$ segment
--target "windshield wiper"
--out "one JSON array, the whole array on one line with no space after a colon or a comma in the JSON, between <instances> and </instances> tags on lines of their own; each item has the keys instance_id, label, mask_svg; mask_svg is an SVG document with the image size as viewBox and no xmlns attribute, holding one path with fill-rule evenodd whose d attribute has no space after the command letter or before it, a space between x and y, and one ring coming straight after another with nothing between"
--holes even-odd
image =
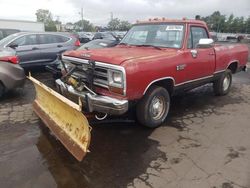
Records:
<instances>
[{"instance_id":1,"label":"windshield wiper","mask_svg":"<svg viewBox=\"0 0 250 188\"><path fill-rule=\"evenodd\" d=\"M146 44L142 44L140 45L136 45L134 46L143 47L152 47L159 50L161 50L163 49L157 46Z\"/></svg>"},{"instance_id":2,"label":"windshield wiper","mask_svg":"<svg viewBox=\"0 0 250 188\"><path fill-rule=\"evenodd\" d=\"M122 42L122 43L117 44L120 45L131 46L127 43Z\"/></svg>"}]
</instances>

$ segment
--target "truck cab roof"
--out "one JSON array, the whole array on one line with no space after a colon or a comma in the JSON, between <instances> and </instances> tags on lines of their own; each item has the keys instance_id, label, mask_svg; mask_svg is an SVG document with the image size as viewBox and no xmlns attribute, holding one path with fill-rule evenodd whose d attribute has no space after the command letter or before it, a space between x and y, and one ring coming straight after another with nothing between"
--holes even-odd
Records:
<instances>
[{"instance_id":1,"label":"truck cab roof","mask_svg":"<svg viewBox=\"0 0 250 188\"><path fill-rule=\"evenodd\" d=\"M154 19L150 19L141 21L138 20L134 25L147 24L151 24L166 23L176 23L191 24L197 24L206 26L206 23L204 21L191 19L185 19L187 18L179 19L175 19L159 18L152 18Z\"/></svg>"}]
</instances>

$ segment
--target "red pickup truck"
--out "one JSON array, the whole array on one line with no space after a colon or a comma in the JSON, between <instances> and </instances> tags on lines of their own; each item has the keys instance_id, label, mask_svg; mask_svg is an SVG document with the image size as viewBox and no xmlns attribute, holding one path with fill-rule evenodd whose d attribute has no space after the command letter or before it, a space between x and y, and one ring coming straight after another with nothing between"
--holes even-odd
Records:
<instances>
[{"instance_id":1,"label":"red pickup truck","mask_svg":"<svg viewBox=\"0 0 250 188\"><path fill-rule=\"evenodd\" d=\"M209 35L208 29L204 21L181 19L183 20L170 20L162 18L139 22L135 24L116 47L100 49L71 51L64 53L62 57L64 76L60 79L56 80L57 87L63 95L69 97L76 96L81 98L84 105L83 112L92 112L97 114L96 118L103 120L107 115L118 116L126 113L132 108L136 108L136 115L139 122L145 126L154 128L162 124L168 115L172 96L178 92L182 91L186 91L208 83L213 83L214 91L216 95L224 95L229 92L232 82L232 74L247 69L246 65L248 56L248 47L242 44L215 44Z\"/></svg>"}]
</instances>

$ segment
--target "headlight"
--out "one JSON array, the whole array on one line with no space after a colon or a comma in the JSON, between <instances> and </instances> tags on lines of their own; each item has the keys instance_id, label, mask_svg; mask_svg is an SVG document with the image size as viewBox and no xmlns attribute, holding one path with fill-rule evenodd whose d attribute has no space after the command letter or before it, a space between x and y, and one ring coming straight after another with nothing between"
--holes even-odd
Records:
<instances>
[{"instance_id":1,"label":"headlight","mask_svg":"<svg viewBox=\"0 0 250 188\"><path fill-rule=\"evenodd\" d=\"M112 72L112 81L113 79L114 83L121 84L122 82L122 74L119 72Z\"/></svg>"},{"instance_id":2,"label":"headlight","mask_svg":"<svg viewBox=\"0 0 250 188\"><path fill-rule=\"evenodd\" d=\"M119 88L123 88L123 73L121 71L113 70L110 69L108 72L109 84L111 86L117 87Z\"/></svg>"}]
</instances>

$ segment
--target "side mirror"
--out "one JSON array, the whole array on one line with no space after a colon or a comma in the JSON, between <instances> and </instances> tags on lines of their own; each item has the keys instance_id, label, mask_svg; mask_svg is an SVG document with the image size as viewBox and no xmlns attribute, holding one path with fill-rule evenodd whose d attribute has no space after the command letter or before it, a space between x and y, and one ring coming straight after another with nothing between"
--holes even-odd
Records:
<instances>
[{"instance_id":1,"label":"side mirror","mask_svg":"<svg viewBox=\"0 0 250 188\"><path fill-rule=\"evenodd\" d=\"M197 48L209 48L213 47L214 41L213 39L209 38L202 38L204 39L200 39L198 45L197 43Z\"/></svg>"},{"instance_id":2,"label":"side mirror","mask_svg":"<svg viewBox=\"0 0 250 188\"><path fill-rule=\"evenodd\" d=\"M11 49L15 49L19 46L16 44L11 44L7 47L13 48Z\"/></svg>"}]
</instances>

